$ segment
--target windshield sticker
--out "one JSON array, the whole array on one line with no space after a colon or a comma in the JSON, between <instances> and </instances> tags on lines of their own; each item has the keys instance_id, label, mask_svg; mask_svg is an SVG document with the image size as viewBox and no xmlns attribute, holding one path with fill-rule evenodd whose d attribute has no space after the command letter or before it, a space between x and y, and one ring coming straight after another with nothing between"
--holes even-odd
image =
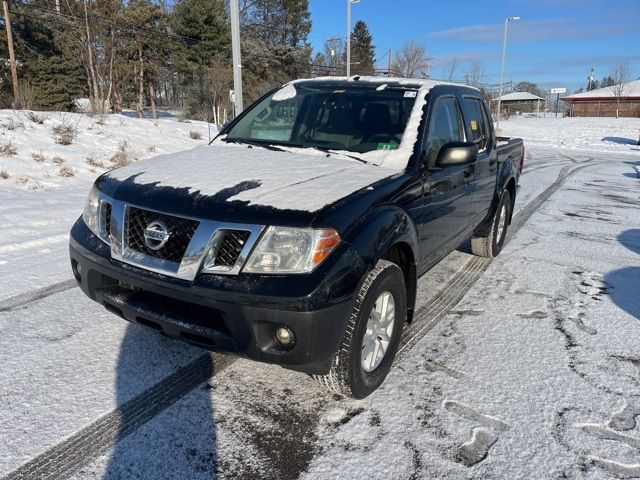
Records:
<instances>
[{"instance_id":1,"label":"windshield sticker","mask_svg":"<svg viewBox=\"0 0 640 480\"><path fill-rule=\"evenodd\" d=\"M377 150L394 150L398 149L398 144L394 143L378 143Z\"/></svg>"},{"instance_id":2,"label":"windshield sticker","mask_svg":"<svg viewBox=\"0 0 640 480\"><path fill-rule=\"evenodd\" d=\"M471 125L471 129L474 131L478 130L478 126L476 121L474 120L473 119L470 123Z\"/></svg>"},{"instance_id":3,"label":"windshield sticker","mask_svg":"<svg viewBox=\"0 0 640 480\"><path fill-rule=\"evenodd\" d=\"M405 91L404 94L404 98L415 98L417 95L417 91Z\"/></svg>"}]
</instances>

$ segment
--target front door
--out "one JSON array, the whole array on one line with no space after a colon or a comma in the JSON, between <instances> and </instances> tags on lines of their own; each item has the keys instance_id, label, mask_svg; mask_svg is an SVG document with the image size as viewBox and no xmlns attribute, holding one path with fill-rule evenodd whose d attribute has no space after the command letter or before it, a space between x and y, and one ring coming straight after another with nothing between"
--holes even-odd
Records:
<instances>
[{"instance_id":1,"label":"front door","mask_svg":"<svg viewBox=\"0 0 640 480\"><path fill-rule=\"evenodd\" d=\"M429 268L440 259L444 248L468 230L471 219L471 185L473 174L473 165L459 165L442 168L436 168L436 161L442 146L451 141L464 141L465 137L460 109L456 98L452 96L444 96L437 99L433 106L429 120L425 149L422 156L425 173L424 186L424 199L421 226L421 255L423 268Z\"/></svg>"}]
</instances>

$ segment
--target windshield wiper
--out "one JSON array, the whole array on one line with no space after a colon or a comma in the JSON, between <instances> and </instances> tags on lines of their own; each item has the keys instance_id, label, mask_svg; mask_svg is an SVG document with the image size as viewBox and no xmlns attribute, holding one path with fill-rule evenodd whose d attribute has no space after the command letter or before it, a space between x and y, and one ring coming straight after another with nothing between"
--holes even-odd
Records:
<instances>
[{"instance_id":1,"label":"windshield wiper","mask_svg":"<svg viewBox=\"0 0 640 480\"><path fill-rule=\"evenodd\" d=\"M290 145L286 145L294 148L311 149L317 150L331 154L344 156L358 161L367 164L368 162L356 156L344 153L341 151L337 151L332 148L324 147L313 145L309 145L294 144Z\"/></svg>"},{"instance_id":2,"label":"windshield wiper","mask_svg":"<svg viewBox=\"0 0 640 480\"><path fill-rule=\"evenodd\" d=\"M227 137L222 140L227 143L244 144L250 147L254 146L264 148L269 150L276 151L285 152L285 150L270 144L253 141L245 139L237 139L231 138L231 139Z\"/></svg>"}]
</instances>

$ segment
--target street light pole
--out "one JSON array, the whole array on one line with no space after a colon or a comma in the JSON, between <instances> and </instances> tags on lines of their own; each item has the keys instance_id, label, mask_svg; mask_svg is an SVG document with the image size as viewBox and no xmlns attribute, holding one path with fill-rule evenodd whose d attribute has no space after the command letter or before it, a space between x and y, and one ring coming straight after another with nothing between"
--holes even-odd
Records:
<instances>
[{"instance_id":1,"label":"street light pole","mask_svg":"<svg viewBox=\"0 0 640 480\"><path fill-rule=\"evenodd\" d=\"M509 21L513 21L520 20L520 17L514 17L507 17L504 22L504 29L503 46L501 68L499 90L497 109L497 116L496 129L499 129L500 119L501 103L501 99L503 92L503 81L506 53L507 42L508 24Z\"/></svg>"},{"instance_id":2,"label":"street light pole","mask_svg":"<svg viewBox=\"0 0 640 480\"><path fill-rule=\"evenodd\" d=\"M238 0L230 0L231 27L232 45L232 54L234 85L234 116L239 115L243 109L243 102L241 60L240 36L239 13Z\"/></svg>"},{"instance_id":3,"label":"street light pole","mask_svg":"<svg viewBox=\"0 0 640 480\"><path fill-rule=\"evenodd\" d=\"M347 47L346 70L346 75L350 77L351 67L351 5L359 2L361 0L347 0L347 42L346 49Z\"/></svg>"}]
</instances>

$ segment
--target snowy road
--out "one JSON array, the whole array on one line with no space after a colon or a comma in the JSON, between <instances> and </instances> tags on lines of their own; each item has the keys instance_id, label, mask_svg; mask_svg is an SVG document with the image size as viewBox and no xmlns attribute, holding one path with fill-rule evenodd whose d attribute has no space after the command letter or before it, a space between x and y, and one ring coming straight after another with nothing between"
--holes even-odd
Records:
<instances>
[{"instance_id":1,"label":"snowy road","mask_svg":"<svg viewBox=\"0 0 640 480\"><path fill-rule=\"evenodd\" d=\"M0 345L0 478L215 478L381 478L591 478L640 476L640 430L634 422L640 411L640 183L633 168L640 158L596 151L534 148L530 152L508 244L501 256L492 262L471 256L463 245L420 280L417 319L404 335L401 355L383 387L363 401L338 400L327 395L307 376L275 367L206 353L121 321L84 297L70 280L64 236L81 209L87 182L72 184L64 197L15 189L4 195L0 213L3 223L24 229L19 241L1 242ZM54 216L43 220L36 210L44 201L55 205Z\"/></svg>"}]
</instances>

